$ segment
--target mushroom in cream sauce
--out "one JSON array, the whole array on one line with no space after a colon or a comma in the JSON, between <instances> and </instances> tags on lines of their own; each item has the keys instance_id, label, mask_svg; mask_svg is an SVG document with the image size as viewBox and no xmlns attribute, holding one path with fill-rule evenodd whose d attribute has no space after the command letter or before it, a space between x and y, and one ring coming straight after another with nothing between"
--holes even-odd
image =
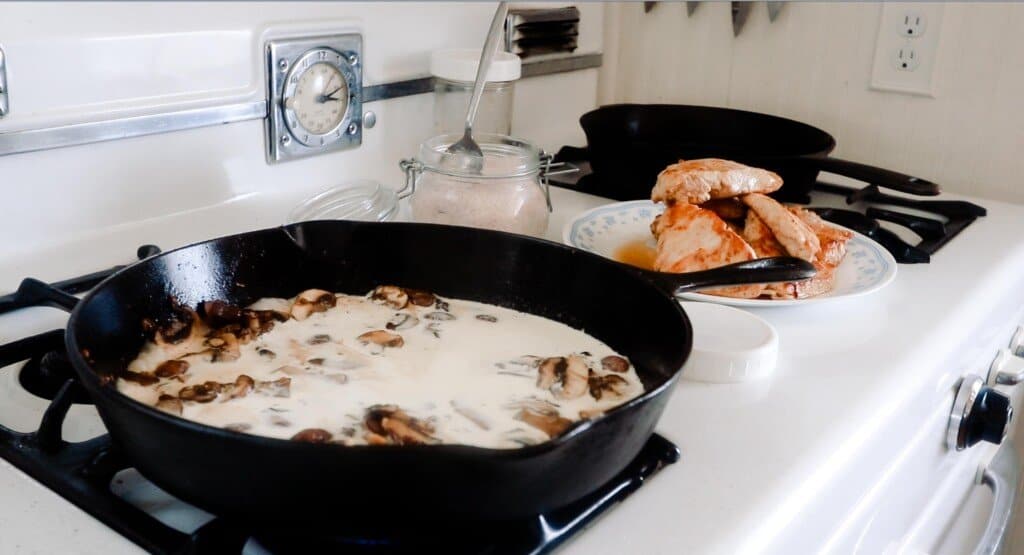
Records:
<instances>
[{"instance_id":1,"label":"mushroom in cream sauce","mask_svg":"<svg viewBox=\"0 0 1024 555\"><path fill-rule=\"evenodd\" d=\"M644 388L630 362L596 339L559 322L497 306L456 299L442 299L428 292L385 284L360 297L311 288L290 299L265 298L244 309L219 300L204 301L194 310L174 302L169 321L143 323L152 338L118 377L117 389L130 397L182 418L238 432L304 442L358 445L464 444L492 448L512 448L540 443L565 432L580 420L595 418L642 393Z\"/></svg>"}]
</instances>

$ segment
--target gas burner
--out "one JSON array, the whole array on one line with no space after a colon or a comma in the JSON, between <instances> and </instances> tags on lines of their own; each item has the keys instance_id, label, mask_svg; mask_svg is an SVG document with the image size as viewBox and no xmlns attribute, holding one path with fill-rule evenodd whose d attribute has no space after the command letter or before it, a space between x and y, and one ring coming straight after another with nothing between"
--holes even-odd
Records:
<instances>
[{"instance_id":1,"label":"gas burner","mask_svg":"<svg viewBox=\"0 0 1024 555\"><path fill-rule=\"evenodd\" d=\"M545 514L516 521L456 523L449 529L437 524L403 523L387 529L371 530L358 525L345 529L340 523L330 531L295 529L257 529L221 517L208 517L185 531L143 510L123 485L125 473L132 474L157 495L167 496L140 477L112 443L109 435L83 434L77 421L82 404L91 404L85 391L79 386L64 350L64 330L54 330L0 346L0 369L25 361L13 386L24 388L44 408L34 432L19 432L0 423L0 457L151 553L207 555L268 550L276 555L313 552L378 553L420 553L439 550L448 553L540 554L549 552L588 526L592 521L645 484L656 473L679 459L679 448L661 436L653 433L634 461L596 491L569 506ZM27 307L60 304L71 294L87 291L120 267L48 285L27 277L16 292L0 298L0 313ZM172 497L161 502L192 509L193 516L206 514ZM137 251L140 259L160 252L155 246L144 246ZM69 411L78 411L65 423ZM72 436L63 435L66 427Z\"/></svg>"}]
</instances>

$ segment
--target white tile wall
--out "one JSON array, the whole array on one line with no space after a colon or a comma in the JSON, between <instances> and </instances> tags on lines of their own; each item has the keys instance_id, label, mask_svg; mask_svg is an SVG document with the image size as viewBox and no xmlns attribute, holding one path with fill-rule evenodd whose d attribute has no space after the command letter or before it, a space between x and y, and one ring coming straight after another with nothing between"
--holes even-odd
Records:
<instances>
[{"instance_id":1,"label":"white tile wall","mask_svg":"<svg viewBox=\"0 0 1024 555\"><path fill-rule=\"evenodd\" d=\"M776 22L769 24L764 2L756 4L740 37L733 38L728 2L703 2L692 17L687 18L684 3L661 2L647 15L639 2L606 5L606 56L600 83L599 102L660 102L717 105L760 111L802 120L831 132L838 140L836 155L901 171L934 180L948 190L1024 203L1024 31L1024 3L951 3L946 5L934 79L935 99L868 90L881 9L879 3L844 3L788 2Z\"/></svg>"}]
</instances>

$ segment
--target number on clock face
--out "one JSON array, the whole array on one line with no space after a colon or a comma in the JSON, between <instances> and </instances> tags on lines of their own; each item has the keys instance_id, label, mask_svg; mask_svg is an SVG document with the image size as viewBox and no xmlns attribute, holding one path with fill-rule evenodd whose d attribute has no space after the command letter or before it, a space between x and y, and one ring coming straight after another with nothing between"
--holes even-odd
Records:
<instances>
[{"instance_id":1,"label":"number on clock face","mask_svg":"<svg viewBox=\"0 0 1024 555\"><path fill-rule=\"evenodd\" d=\"M293 110L300 125L310 133L322 135L337 127L344 117L348 106L349 92L346 82L342 74L335 66L323 62L312 64L300 75L296 84L294 95L287 100L288 107Z\"/></svg>"}]
</instances>

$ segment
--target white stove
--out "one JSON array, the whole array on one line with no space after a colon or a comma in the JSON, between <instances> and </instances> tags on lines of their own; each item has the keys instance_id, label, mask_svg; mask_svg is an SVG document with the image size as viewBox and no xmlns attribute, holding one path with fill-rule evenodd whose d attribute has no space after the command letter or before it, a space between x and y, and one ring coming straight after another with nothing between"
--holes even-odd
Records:
<instances>
[{"instance_id":1,"label":"white stove","mask_svg":"<svg viewBox=\"0 0 1024 555\"><path fill-rule=\"evenodd\" d=\"M683 457L562 548L567 553L905 552L958 553L980 541L990 511L977 480L997 449L986 442L960 452L947 448L947 430L958 385L968 373L989 379L989 367L1024 320L1024 247L1015 240L1024 220L1024 207L978 200L990 211L935 255L929 265L902 265L895 282L877 294L855 301L757 311L780 333L778 370L767 380L725 385L681 381L657 430L680 447ZM0 260L0 287L13 290L24 276L55 280L130 261L137 246L148 242L168 249L206 238L280 224L304 192L254 194L199 210L102 230ZM0 487L11 501L0 506L0 552L138 552L140 548L6 463L0 461ZM163 494L132 470L117 475L112 491L176 528L189 532L213 517ZM48 403L25 392L17 382L15 365L0 373L0 423L21 431L33 430ZM54 309L32 308L0 316L1 342L61 327L66 317ZM608 200L555 188L549 238L556 239L565 220ZM91 406L75 404L64 428L67 438L81 440L104 432ZM1024 358L1003 354L1003 372L1024 371ZM1020 387L996 386L1021 407Z\"/></svg>"},{"instance_id":2,"label":"white stove","mask_svg":"<svg viewBox=\"0 0 1024 555\"><path fill-rule=\"evenodd\" d=\"M402 95L420 86L431 49L478 45L493 11L492 4L239 3L69 4L54 10L30 3L5 5L0 23L0 69L6 68L7 111L0 120L0 182L5 211L0 221L0 294L15 290L25 276L51 282L130 262L140 244L154 244L166 250L208 238L282 224L298 202L339 182L366 177L399 188L398 161L415 153L418 142L432 135L431 94ZM1024 386L994 385L996 374L1024 372L1024 360L1011 350L1024 316L1024 206L967 198L989 210L923 264L901 265L894 283L869 297L799 307L754 309L779 332L778 368L768 379L737 384L680 383L656 431L680 447L682 457L562 547L564 553L963 553L1009 542L1012 534L1001 528L1018 492L1013 445L981 443L962 451L948 448L947 437L959 387L971 373L1010 397L1014 408L1024 407ZM364 88L361 143L347 150L267 164L266 42L334 33L363 36L358 59ZM600 5L582 3L578 51L573 56L524 68L531 76L517 83L513 132L550 149L584 142L576 119L597 104L603 10ZM0 553L139 553L144 549L0 458ZM110 484L114 493L179 531L191 532L213 516L165 495L134 471L120 472ZM49 402L25 391L17 378L22 362L0 369L0 425L19 431L35 430ZM67 316L54 308L30 308L0 315L0 345L64 326ZM548 238L559 241L565 221L609 200L555 188ZM71 405L63 430L65 440L80 441L105 433L91 405Z\"/></svg>"}]
</instances>

